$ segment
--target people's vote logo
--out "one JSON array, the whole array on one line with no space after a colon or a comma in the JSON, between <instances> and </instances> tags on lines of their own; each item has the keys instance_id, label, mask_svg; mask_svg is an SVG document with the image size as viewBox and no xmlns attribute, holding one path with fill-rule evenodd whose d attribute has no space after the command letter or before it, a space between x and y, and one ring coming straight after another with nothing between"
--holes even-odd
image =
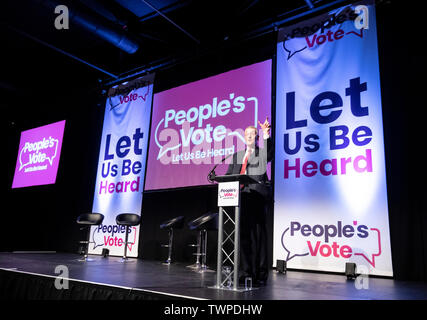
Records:
<instances>
[{"instance_id":1,"label":"people's vote logo","mask_svg":"<svg viewBox=\"0 0 427 320\"><path fill-rule=\"evenodd\" d=\"M287 60L290 60L294 55L307 49L314 49L325 44L332 43L340 40L349 35L353 35L363 39L363 30L369 29L369 11L367 6L358 6L353 10L349 7L338 13L334 13L323 19L321 18L313 23L306 25L300 25L294 28L284 35L283 48L287 55ZM344 27L344 21L349 21L354 22Z\"/></svg>"},{"instance_id":2,"label":"people's vote logo","mask_svg":"<svg viewBox=\"0 0 427 320\"><path fill-rule=\"evenodd\" d=\"M21 132L21 136L12 188L16 188L23 187L55 183L59 161L65 124L65 120L29 130Z\"/></svg>"},{"instance_id":3,"label":"people's vote logo","mask_svg":"<svg viewBox=\"0 0 427 320\"><path fill-rule=\"evenodd\" d=\"M93 250L99 247L116 247L121 248L126 244L125 240L126 232L128 232L128 241L127 244L128 249L131 253L134 246L137 242L138 236L138 228L136 227L129 228L129 230L127 231L126 227L121 225L106 225L102 224L93 229L92 234L92 238Z\"/></svg>"},{"instance_id":4,"label":"people's vote logo","mask_svg":"<svg viewBox=\"0 0 427 320\"><path fill-rule=\"evenodd\" d=\"M52 166L54 160L57 156L58 146L59 141L51 136L47 137L43 137L43 139L39 141L31 142L26 142L24 146L20 151L19 156L19 171L23 170L26 172L30 171L45 170L48 168L48 165ZM36 165L38 166L31 166Z\"/></svg>"},{"instance_id":5,"label":"people's vote logo","mask_svg":"<svg viewBox=\"0 0 427 320\"><path fill-rule=\"evenodd\" d=\"M286 262L296 257L303 257L308 256L322 258L349 259L353 256L360 256L374 268L376 267L376 258L382 254L381 235L379 228L370 227L357 221L347 224L342 221L338 221L334 224L323 225L319 224L314 225L308 224L304 224L298 221L291 221L289 226L285 228L281 236L281 245L287 254Z\"/></svg>"}]
</instances>

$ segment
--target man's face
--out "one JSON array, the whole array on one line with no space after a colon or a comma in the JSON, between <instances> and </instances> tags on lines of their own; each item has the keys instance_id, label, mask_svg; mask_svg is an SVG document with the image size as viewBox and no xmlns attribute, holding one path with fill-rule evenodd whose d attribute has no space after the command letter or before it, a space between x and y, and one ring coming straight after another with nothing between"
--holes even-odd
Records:
<instances>
[{"instance_id":1,"label":"man's face","mask_svg":"<svg viewBox=\"0 0 427 320\"><path fill-rule=\"evenodd\" d=\"M256 140L256 138L257 134L256 129L252 128L246 128L245 131L245 141L248 147L254 147Z\"/></svg>"}]
</instances>

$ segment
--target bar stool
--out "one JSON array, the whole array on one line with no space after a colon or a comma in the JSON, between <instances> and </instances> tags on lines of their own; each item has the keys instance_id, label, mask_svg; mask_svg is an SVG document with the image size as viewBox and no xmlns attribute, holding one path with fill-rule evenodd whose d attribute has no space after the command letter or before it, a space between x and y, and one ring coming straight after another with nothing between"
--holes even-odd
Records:
<instances>
[{"instance_id":1,"label":"bar stool","mask_svg":"<svg viewBox=\"0 0 427 320\"><path fill-rule=\"evenodd\" d=\"M198 230L199 232L197 244L193 244L189 246L197 247L197 252L192 255L196 255L196 263L187 267L194 269L200 273L207 272L214 272L214 270L209 269L206 264L207 250L207 235L209 230L218 230L218 213L213 213L209 212L189 222L188 226L190 230ZM201 257L201 262L199 261Z\"/></svg>"},{"instance_id":2,"label":"bar stool","mask_svg":"<svg viewBox=\"0 0 427 320\"><path fill-rule=\"evenodd\" d=\"M168 229L169 239L168 244L166 245L162 245L162 247L164 247L168 248L168 257L164 264L168 265L172 263L171 257L172 253L173 237L173 229L181 229L183 226L184 220L184 216L179 216L165 222L160 225L160 229Z\"/></svg>"},{"instance_id":3,"label":"bar stool","mask_svg":"<svg viewBox=\"0 0 427 320\"><path fill-rule=\"evenodd\" d=\"M117 225L121 225L126 226L125 236L124 249L124 253L123 258L119 261L124 262L128 261L127 254L127 244L132 242L128 242L128 238L129 232L130 227L139 225L141 221L141 217L139 215L130 213L123 213L116 216L116 221Z\"/></svg>"},{"instance_id":4,"label":"bar stool","mask_svg":"<svg viewBox=\"0 0 427 320\"><path fill-rule=\"evenodd\" d=\"M105 216L99 213L86 213L78 216L77 220L77 224L84 226L79 229L82 230L88 228L88 239L85 241L79 241L79 243L86 244L86 248L84 251L84 256L82 259L78 259L78 261L94 261L94 259L88 258L88 254L89 244L91 243L95 243L94 241L90 241L90 234L91 226L93 226L100 225L103 221L104 217Z\"/></svg>"}]
</instances>

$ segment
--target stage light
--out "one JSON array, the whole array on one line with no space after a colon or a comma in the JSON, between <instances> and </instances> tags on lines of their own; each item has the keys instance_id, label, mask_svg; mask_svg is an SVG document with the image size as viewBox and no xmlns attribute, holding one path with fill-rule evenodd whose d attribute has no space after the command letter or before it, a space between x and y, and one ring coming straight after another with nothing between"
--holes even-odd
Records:
<instances>
[{"instance_id":1,"label":"stage light","mask_svg":"<svg viewBox=\"0 0 427 320\"><path fill-rule=\"evenodd\" d=\"M356 264L354 263L346 263L345 268L345 274L348 280L351 280L356 278L357 277L356 270Z\"/></svg>"},{"instance_id":2,"label":"stage light","mask_svg":"<svg viewBox=\"0 0 427 320\"><path fill-rule=\"evenodd\" d=\"M286 274L287 270L287 264L285 260L276 260L276 271L278 271L280 273Z\"/></svg>"}]
</instances>

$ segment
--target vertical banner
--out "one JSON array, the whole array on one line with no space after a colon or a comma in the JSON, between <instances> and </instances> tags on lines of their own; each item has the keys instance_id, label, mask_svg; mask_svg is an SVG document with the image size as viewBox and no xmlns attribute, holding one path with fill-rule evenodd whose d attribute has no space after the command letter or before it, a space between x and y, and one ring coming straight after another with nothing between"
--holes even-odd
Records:
<instances>
[{"instance_id":1,"label":"vertical banner","mask_svg":"<svg viewBox=\"0 0 427 320\"><path fill-rule=\"evenodd\" d=\"M363 1L352 5L345 6L317 17L280 30L277 48L277 83L275 185L274 242L274 259L286 260L289 268L338 272L344 272L346 262L355 262L360 271L371 274L393 276L391 258L381 102L375 12L373 1Z\"/></svg>"},{"instance_id":2,"label":"vertical banner","mask_svg":"<svg viewBox=\"0 0 427 320\"><path fill-rule=\"evenodd\" d=\"M110 255L123 256L126 228L117 225L115 219L119 213L128 213L141 214L141 210L149 129L153 87L153 76L138 79L123 86L110 89L106 103L101 143L92 211L105 215L102 225L91 228L90 238L91 242L89 249L89 254L100 254L103 248L110 249ZM138 253L139 225L131 228L128 239L129 243L127 252L129 257L137 257Z\"/></svg>"}]
</instances>

